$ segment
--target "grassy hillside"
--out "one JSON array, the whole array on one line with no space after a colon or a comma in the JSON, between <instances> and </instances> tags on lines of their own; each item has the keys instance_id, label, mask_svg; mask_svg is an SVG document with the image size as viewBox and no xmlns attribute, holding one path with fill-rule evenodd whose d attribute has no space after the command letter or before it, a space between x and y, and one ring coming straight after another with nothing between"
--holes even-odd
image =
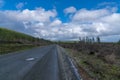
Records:
<instances>
[{"instance_id":1,"label":"grassy hillside","mask_svg":"<svg viewBox=\"0 0 120 80\"><path fill-rule=\"evenodd\" d=\"M4 28L0 28L0 39L4 41L16 41L22 39L30 40L34 39L34 38L28 35L21 33L19 33L15 31L9 30Z\"/></svg>"},{"instance_id":2,"label":"grassy hillside","mask_svg":"<svg viewBox=\"0 0 120 80\"><path fill-rule=\"evenodd\" d=\"M3 28L0 28L0 43L22 43L20 44L24 43L22 44L29 43L33 44L34 43L38 43L39 45L39 42L44 43L42 42L46 43L51 42L43 39L39 39L25 34L21 33L11 30Z\"/></svg>"},{"instance_id":3,"label":"grassy hillside","mask_svg":"<svg viewBox=\"0 0 120 80\"><path fill-rule=\"evenodd\" d=\"M51 42L47 40L36 38L29 35L23 34L25 33L20 33L15 31L3 28L0 28L0 54L8 53L11 52L25 49L37 46L42 46L46 45L51 44Z\"/></svg>"}]
</instances>

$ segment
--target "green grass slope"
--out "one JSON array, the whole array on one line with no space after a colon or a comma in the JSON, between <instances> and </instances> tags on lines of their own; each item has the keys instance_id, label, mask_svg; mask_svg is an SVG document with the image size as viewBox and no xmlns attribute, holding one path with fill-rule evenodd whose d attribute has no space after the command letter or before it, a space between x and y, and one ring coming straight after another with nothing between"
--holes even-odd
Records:
<instances>
[{"instance_id":1,"label":"green grass slope","mask_svg":"<svg viewBox=\"0 0 120 80\"><path fill-rule=\"evenodd\" d=\"M21 50L22 50L38 46L42 46L51 44L52 42L47 40L36 38L26 34L17 32L15 31L4 28L0 28L0 54L3 54L16 51Z\"/></svg>"},{"instance_id":2,"label":"green grass slope","mask_svg":"<svg viewBox=\"0 0 120 80\"><path fill-rule=\"evenodd\" d=\"M3 28L0 28L0 42L3 43L24 43L22 44L28 43L32 43L30 44L35 43L39 43L37 44L42 43L50 43L50 41L46 40L33 37L29 35L23 34L25 33L20 33L15 31Z\"/></svg>"}]
</instances>

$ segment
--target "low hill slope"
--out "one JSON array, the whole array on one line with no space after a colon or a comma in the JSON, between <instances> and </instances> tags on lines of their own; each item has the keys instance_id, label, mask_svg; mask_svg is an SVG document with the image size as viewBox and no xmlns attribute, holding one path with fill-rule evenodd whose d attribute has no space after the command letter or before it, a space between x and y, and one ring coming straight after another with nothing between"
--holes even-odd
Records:
<instances>
[{"instance_id":1,"label":"low hill slope","mask_svg":"<svg viewBox=\"0 0 120 80\"><path fill-rule=\"evenodd\" d=\"M42 43L46 44L51 43L50 41L42 39L36 38L26 34L17 32L15 31L3 28L0 28L0 43L14 43L27 44L41 44L39 43L44 44Z\"/></svg>"},{"instance_id":2,"label":"low hill slope","mask_svg":"<svg viewBox=\"0 0 120 80\"><path fill-rule=\"evenodd\" d=\"M43 46L51 44L52 42L47 40L36 38L29 35L23 34L25 33L20 33L15 31L3 28L0 28L0 55L3 54L4 54L16 51L27 49L32 48L38 46Z\"/></svg>"}]
</instances>

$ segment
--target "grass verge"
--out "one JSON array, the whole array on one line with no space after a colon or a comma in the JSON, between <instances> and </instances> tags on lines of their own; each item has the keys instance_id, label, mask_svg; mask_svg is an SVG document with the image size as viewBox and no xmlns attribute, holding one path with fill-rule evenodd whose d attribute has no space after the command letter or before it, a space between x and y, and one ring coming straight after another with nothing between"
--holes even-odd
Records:
<instances>
[{"instance_id":1,"label":"grass verge","mask_svg":"<svg viewBox=\"0 0 120 80\"><path fill-rule=\"evenodd\" d=\"M23 44L25 45L21 44L0 44L0 55L6 54L12 52L24 50L29 49L37 46L34 45L30 45L26 44L27 45Z\"/></svg>"},{"instance_id":2,"label":"grass verge","mask_svg":"<svg viewBox=\"0 0 120 80\"><path fill-rule=\"evenodd\" d=\"M78 66L86 71L93 80L120 80L120 65L118 64L110 64L101 59L94 55L91 55L79 52L72 49L65 49L68 51L68 55L72 57L78 65Z\"/></svg>"}]
</instances>

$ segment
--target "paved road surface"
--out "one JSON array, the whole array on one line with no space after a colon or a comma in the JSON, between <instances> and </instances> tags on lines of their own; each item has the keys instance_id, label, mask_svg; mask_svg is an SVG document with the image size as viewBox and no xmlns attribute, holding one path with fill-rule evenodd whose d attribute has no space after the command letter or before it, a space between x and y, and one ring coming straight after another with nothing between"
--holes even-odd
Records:
<instances>
[{"instance_id":1,"label":"paved road surface","mask_svg":"<svg viewBox=\"0 0 120 80\"><path fill-rule=\"evenodd\" d=\"M67 71L66 71L62 68L60 67L65 67L63 62L60 59L58 55L62 55L59 53L61 53L59 47L60 46L54 45L49 45L51 46L40 47L29 50L13 53L12 53L5 55L0 56L0 80L72 80L72 78L65 78L66 76L67 75ZM70 75L66 77L68 77L70 76L71 77L75 75ZM80 79L76 79L77 80L79 80ZM59 71L62 70L64 71ZM59 49L59 51L57 50ZM75 80L75 79L74 77L74 80Z\"/></svg>"}]
</instances>

